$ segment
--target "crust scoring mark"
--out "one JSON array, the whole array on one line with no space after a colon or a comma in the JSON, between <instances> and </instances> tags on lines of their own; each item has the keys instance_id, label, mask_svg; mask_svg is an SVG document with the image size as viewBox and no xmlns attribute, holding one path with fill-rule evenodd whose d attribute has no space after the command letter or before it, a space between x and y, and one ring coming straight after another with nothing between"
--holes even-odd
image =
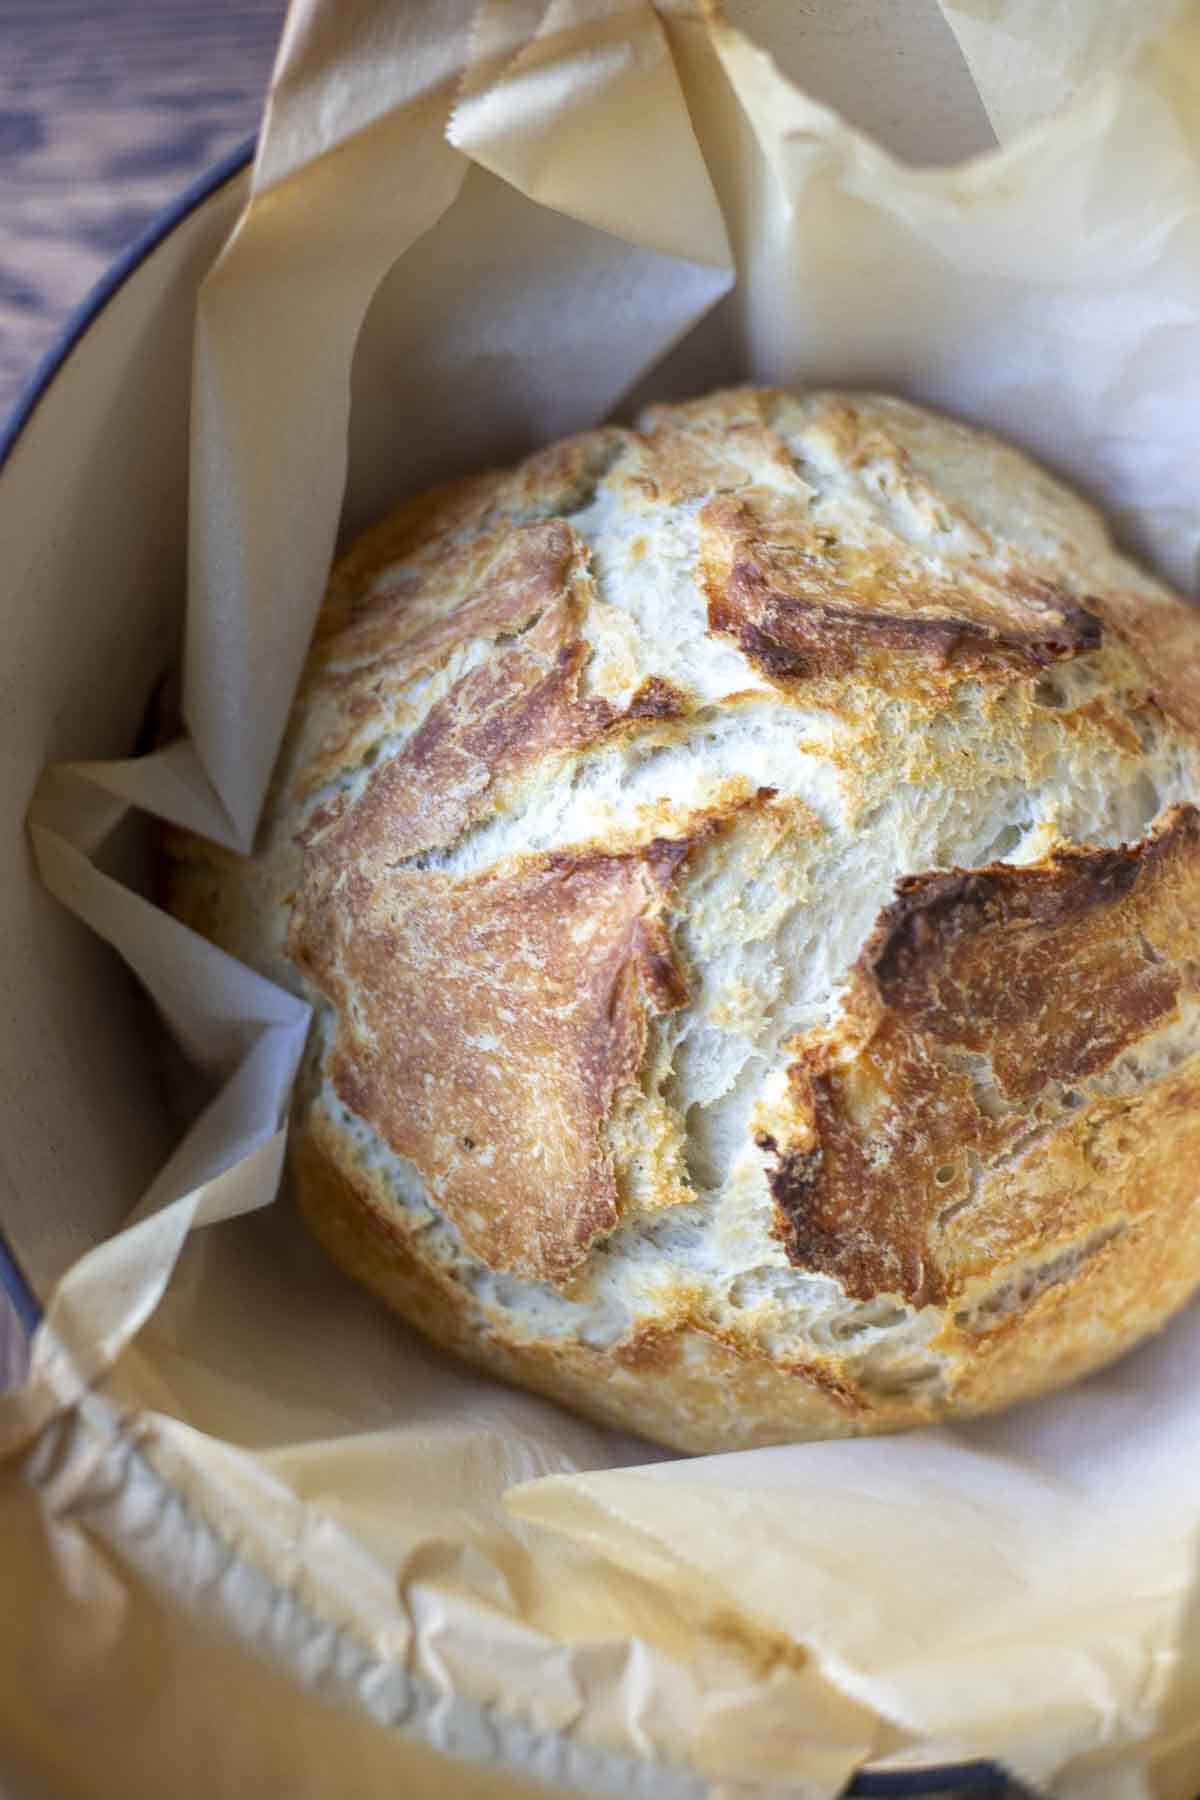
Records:
<instances>
[{"instance_id":1,"label":"crust scoring mark","mask_svg":"<svg viewBox=\"0 0 1200 1800\"><path fill-rule=\"evenodd\" d=\"M333 1086L351 1110L371 1120L390 1148L430 1172L432 1191L475 1254L493 1267L536 1280L561 1281L581 1259L592 1239L617 1223L617 1189L602 1130L617 1094L634 1079L642 1058L647 1008L676 1003L677 982L659 909L673 866L687 853L685 844L641 856L546 857L518 870L461 880L401 872L371 886L360 874L306 886L295 915L291 953L338 1009L339 1027L328 1064Z\"/></svg>"},{"instance_id":2,"label":"crust scoring mark","mask_svg":"<svg viewBox=\"0 0 1200 1800\"><path fill-rule=\"evenodd\" d=\"M1038 671L1052 662L1096 649L1101 641L1101 623L1065 590L1028 577L998 580L964 568L957 579L938 585L901 541L885 538L853 545L803 520L774 493L751 491L709 502L701 511L701 573L708 597L709 631L735 640L745 657L773 682L787 683L865 674L884 684L922 669L960 675L1008 670Z\"/></svg>"},{"instance_id":3,"label":"crust scoring mark","mask_svg":"<svg viewBox=\"0 0 1200 1800\"><path fill-rule=\"evenodd\" d=\"M1089 1131L1112 1129L1121 1103L1099 1090L1090 1103L1078 1090L1103 1076L1124 1053L1173 1023L1184 995L1194 996L1200 919L1188 897L1200 876L1200 811L1189 805L1173 808L1154 834L1131 848L1059 851L1040 864L905 877L857 961L841 1026L803 1039L789 1073L787 1117L759 1139L776 1161L767 1174L776 1209L775 1230L794 1265L832 1275L856 1299L897 1292L916 1305L943 1304L973 1272L1081 1230L1105 1227L1104 1207L1137 1207L1138 1194L1105 1185L1102 1172L1058 1193L1048 1164L1050 1218L1016 1188L1015 1212L1006 1199L1013 1164L1041 1152L1040 1140L1053 1135L1060 1155L1085 1155Z\"/></svg>"},{"instance_id":4,"label":"crust scoring mark","mask_svg":"<svg viewBox=\"0 0 1200 1800\"><path fill-rule=\"evenodd\" d=\"M1018 1315L1050 1288L1069 1282L1084 1266L1129 1229L1123 1221L1113 1221L1097 1229L1091 1237L1023 1270L1020 1275L1001 1283L973 1305L955 1313L955 1323L963 1331L978 1334L1003 1328L1013 1315Z\"/></svg>"},{"instance_id":5,"label":"crust scoring mark","mask_svg":"<svg viewBox=\"0 0 1200 1800\"><path fill-rule=\"evenodd\" d=\"M393 868L369 877L359 859L310 859L293 916L289 954L335 1008L339 1024L327 1065L334 1089L350 1110L370 1120L390 1149L429 1173L431 1190L475 1255L492 1267L529 1279L563 1283L583 1260L591 1242L617 1224L620 1198L606 1129L621 1097L633 1088L644 1061L648 1016L685 1005L688 987L673 951L665 916L673 883L694 846L723 825L735 806L693 822L688 836L658 839L626 853L550 852L460 878Z\"/></svg>"},{"instance_id":6,"label":"crust scoring mark","mask_svg":"<svg viewBox=\"0 0 1200 1800\"><path fill-rule=\"evenodd\" d=\"M424 853L448 847L493 809L504 784L617 731L645 729L682 716L688 700L661 676L646 677L622 709L600 695L582 695L581 682L589 647L577 631L592 590L583 545L569 526L554 521L514 532L517 548L495 555L505 575L453 615L460 629L482 630L485 619L496 640L491 656L459 678L430 711L405 745L372 774L358 799L341 798L312 814L300 838L312 860L340 863L350 856L373 877Z\"/></svg>"}]
</instances>

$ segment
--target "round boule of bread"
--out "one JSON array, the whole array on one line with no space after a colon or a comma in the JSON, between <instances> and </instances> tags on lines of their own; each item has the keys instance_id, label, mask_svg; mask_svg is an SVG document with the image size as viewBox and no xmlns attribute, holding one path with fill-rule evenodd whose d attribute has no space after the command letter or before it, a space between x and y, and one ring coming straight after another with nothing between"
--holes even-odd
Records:
<instances>
[{"instance_id":1,"label":"round boule of bread","mask_svg":"<svg viewBox=\"0 0 1200 1800\"><path fill-rule=\"evenodd\" d=\"M183 920L313 1003L314 1024L296 1095L290 1155L299 1208L336 1259L439 1345L587 1414L689 1452L890 1429L975 1413L1060 1385L1121 1352L1180 1308L1200 1281L1200 633L1192 610L1115 551L1097 514L1026 459L988 436L891 398L743 389L649 412L638 430L603 428L405 502L334 568L252 860L176 832L169 839L169 905Z\"/></svg>"}]
</instances>

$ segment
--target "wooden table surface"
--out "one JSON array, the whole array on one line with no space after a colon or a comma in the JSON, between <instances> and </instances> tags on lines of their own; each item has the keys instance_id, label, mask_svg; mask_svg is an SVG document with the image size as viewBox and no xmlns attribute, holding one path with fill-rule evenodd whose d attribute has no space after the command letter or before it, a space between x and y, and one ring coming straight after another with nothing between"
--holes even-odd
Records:
<instances>
[{"instance_id":1,"label":"wooden table surface","mask_svg":"<svg viewBox=\"0 0 1200 1800\"><path fill-rule=\"evenodd\" d=\"M184 187L256 130L284 10L284 0L0 0L0 420L5 418L67 317L111 263ZM15 1380L24 1362L24 1341L6 1297L0 1289L0 1389Z\"/></svg>"}]
</instances>

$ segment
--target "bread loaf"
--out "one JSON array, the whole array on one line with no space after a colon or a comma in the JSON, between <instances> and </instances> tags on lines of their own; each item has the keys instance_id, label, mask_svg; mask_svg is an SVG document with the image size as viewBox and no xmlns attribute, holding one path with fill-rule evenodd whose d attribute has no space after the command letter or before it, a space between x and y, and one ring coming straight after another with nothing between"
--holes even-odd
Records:
<instances>
[{"instance_id":1,"label":"bread loaf","mask_svg":"<svg viewBox=\"0 0 1200 1800\"><path fill-rule=\"evenodd\" d=\"M1096 513L1014 451L975 431L886 397L742 389L651 411L638 431L604 428L407 501L344 555L332 577L251 861L177 833L170 840L169 903L181 919L313 1003L315 1022L295 1102L291 1164L301 1211L331 1253L434 1341L497 1374L685 1451L892 1429L991 1408L1060 1385L1116 1355L1178 1310L1200 1281L1200 635L1191 610L1114 550Z\"/></svg>"}]
</instances>

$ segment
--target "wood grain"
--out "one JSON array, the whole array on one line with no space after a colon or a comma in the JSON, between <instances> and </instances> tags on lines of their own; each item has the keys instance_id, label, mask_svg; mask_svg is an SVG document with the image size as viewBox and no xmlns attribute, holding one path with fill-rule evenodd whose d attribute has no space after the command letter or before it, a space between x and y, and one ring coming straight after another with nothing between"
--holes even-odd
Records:
<instances>
[{"instance_id":1,"label":"wood grain","mask_svg":"<svg viewBox=\"0 0 1200 1800\"><path fill-rule=\"evenodd\" d=\"M0 0L0 421L6 416L68 316L108 267L183 188L256 130L283 14L283 0L19 0ZM0 1390L18 1380L25 1363L24 1337L10 1304L0 1288Z\"/></svg>"},{"instance_id":2,"label":"wood grain","mask_svg":"<svg viewBox=\"0 0 1200 1800\"><path fill-rule=\"evenodd\" d=\"M214 0L206 5L177 0L4 0L0 7L0 416L5 415L64 320L109 265L181 189L256 129L282 17L282 0Z\"/></svg>"}]
</instances>

